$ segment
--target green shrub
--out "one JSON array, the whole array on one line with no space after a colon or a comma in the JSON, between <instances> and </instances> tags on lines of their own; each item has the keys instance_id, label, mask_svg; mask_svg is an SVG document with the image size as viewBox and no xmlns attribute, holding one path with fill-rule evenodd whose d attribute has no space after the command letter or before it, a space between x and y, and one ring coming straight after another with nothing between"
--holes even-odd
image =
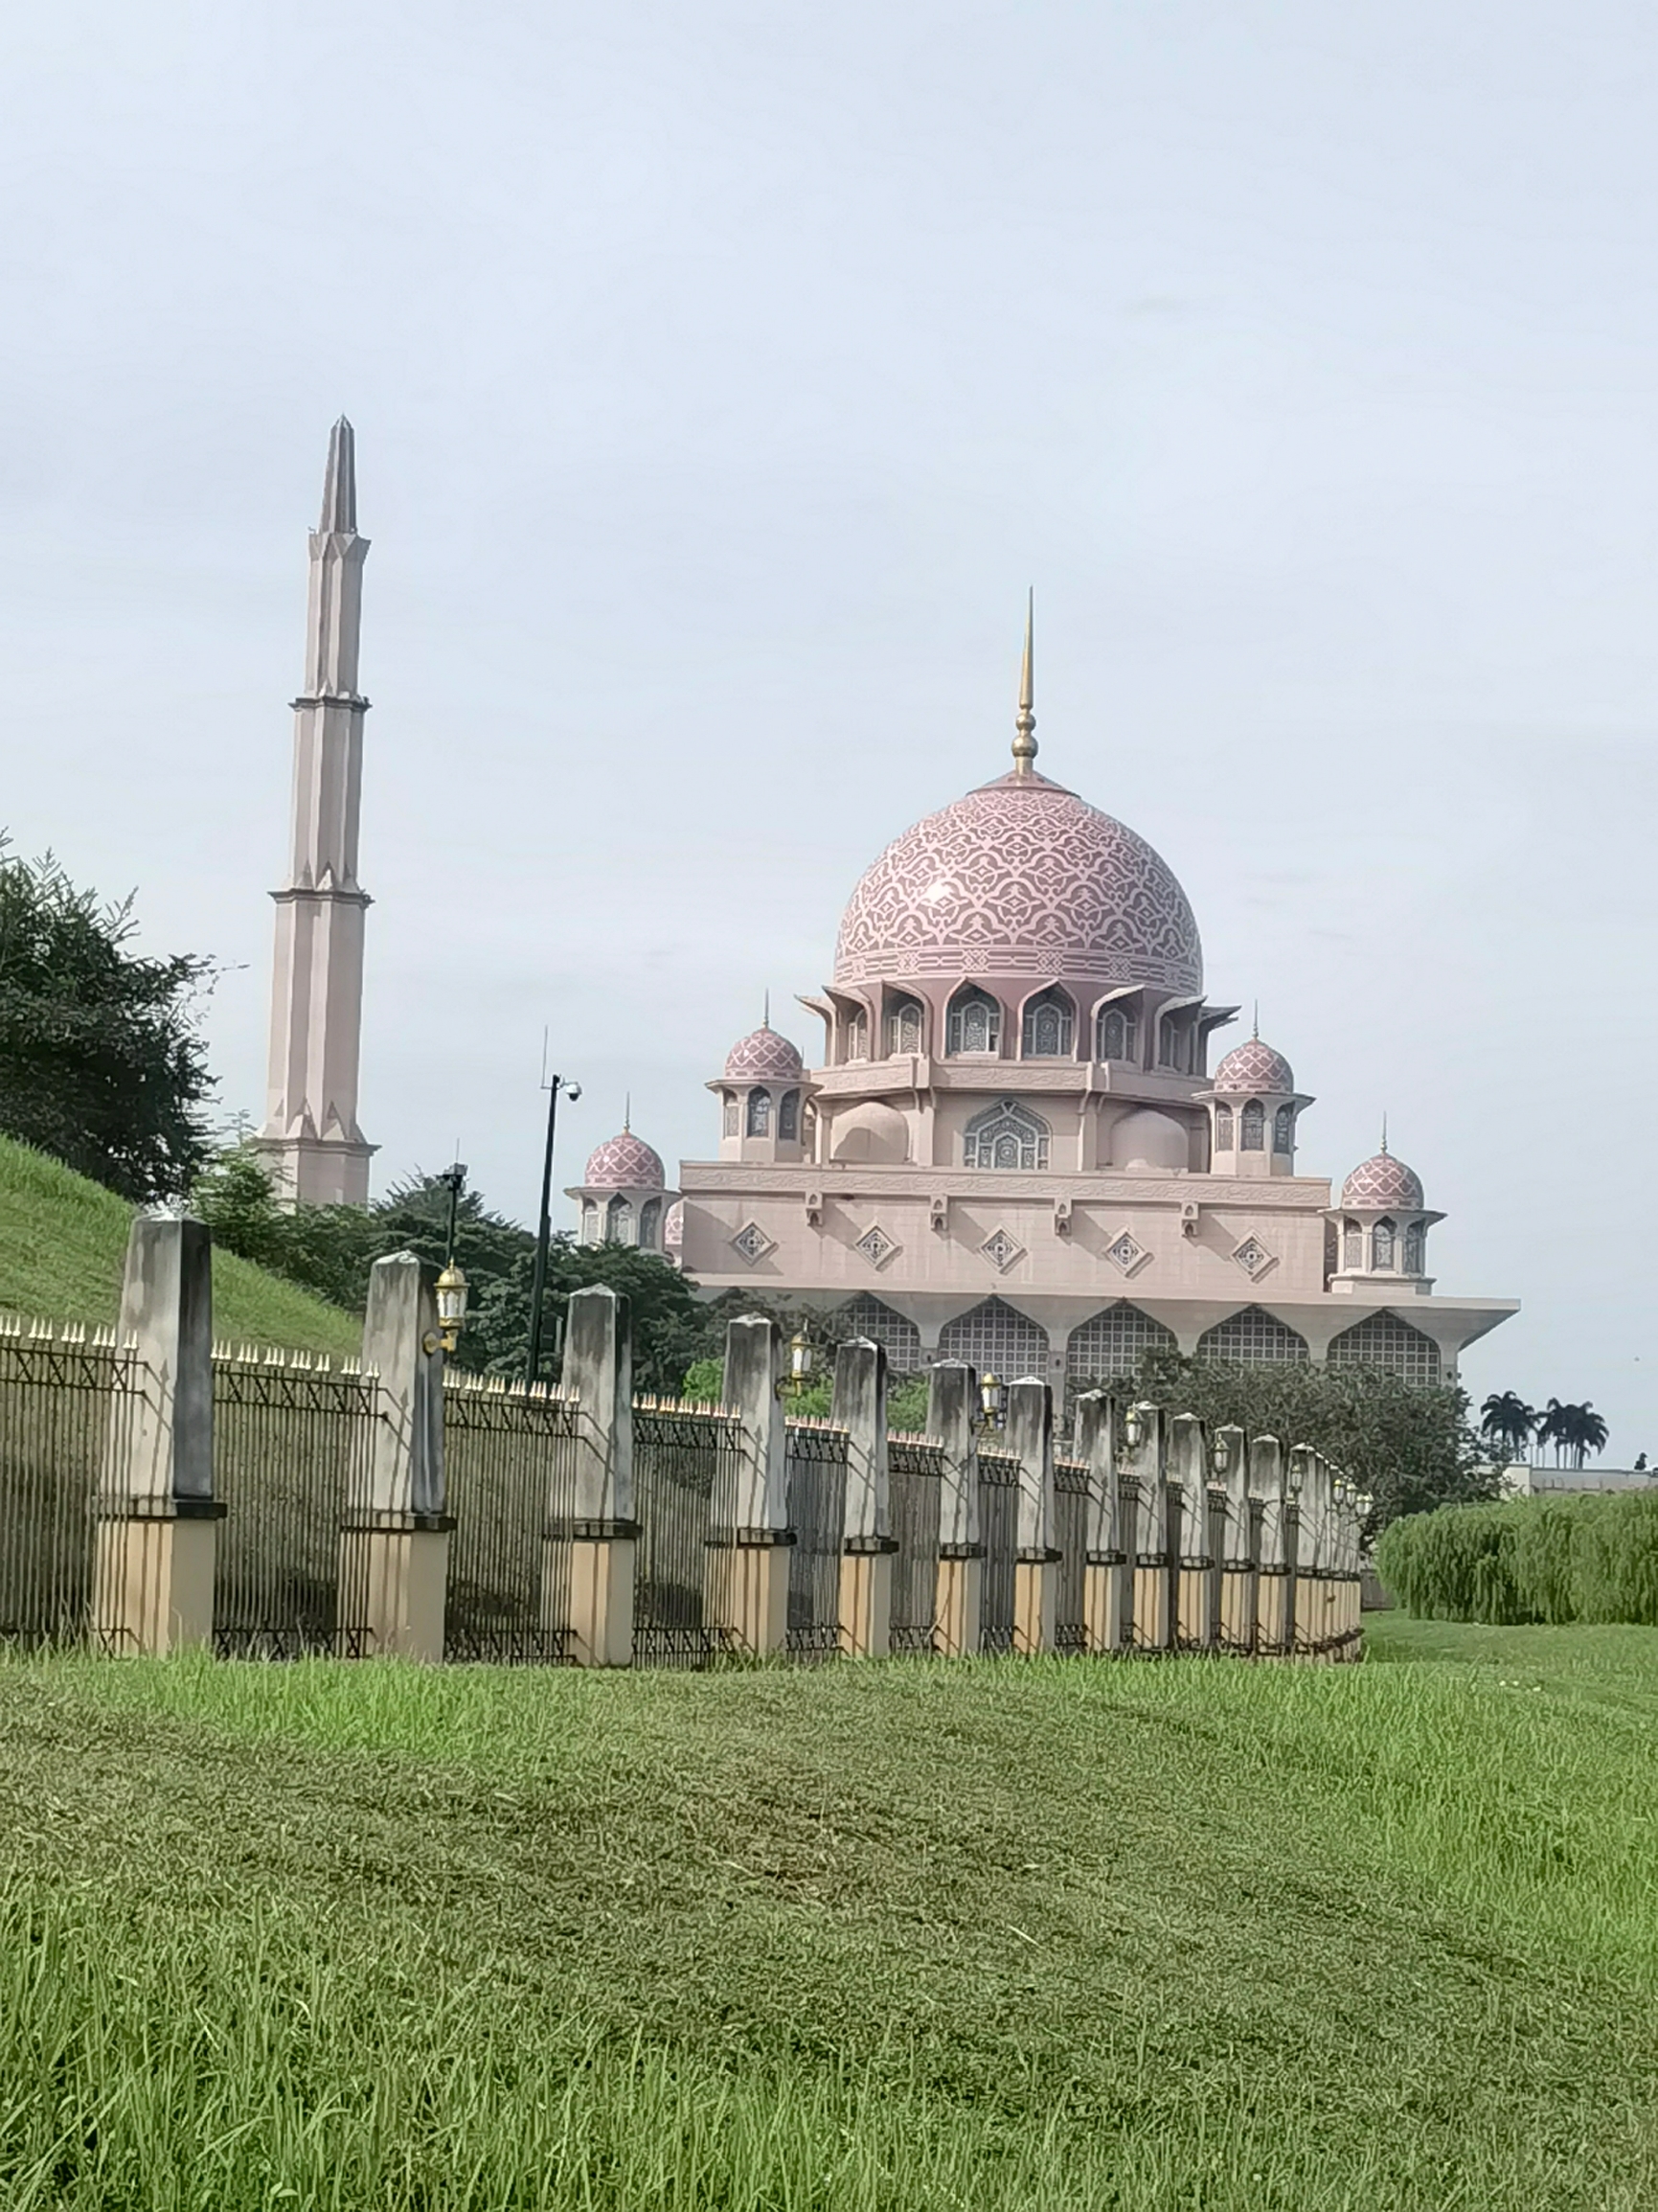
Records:
<instances>
[{"instance_id":1,"label":"green shrub","mask_svg":"<svg viewBox=\"0 0 1658 2212\"><path fill-rule=\"evenodd\" d=\"M1498 1503L1451 1506L1399 1519L1385 1530L1375 1553L1378 1574L1408 1610L1419 1617L1501 1625L1593 1623L1658 1624L1658 1495L1655 1492L1520 1498Z\"/></svg>"}]
</instances>

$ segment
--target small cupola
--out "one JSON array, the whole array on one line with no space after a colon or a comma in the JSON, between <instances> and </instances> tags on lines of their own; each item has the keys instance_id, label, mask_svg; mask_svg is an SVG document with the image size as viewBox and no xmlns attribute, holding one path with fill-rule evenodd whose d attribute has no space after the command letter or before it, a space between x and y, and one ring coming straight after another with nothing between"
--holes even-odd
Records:
<instances>
[{"instance_id":1,"label":"small cupola","mask_svg":"<svg viewBox=\"0 0 1658 2212\"><path fill-rule=\"evenodd\" d=\"M1299 1115L1314 1099L1296 1090L1294 1074L1285 1057L1256 1036L1228 1051L1217 1065L1207 1100L1211 1126L1211 1174L1245 1178L1294 1174Z\"/></svg>"}]
</instances>

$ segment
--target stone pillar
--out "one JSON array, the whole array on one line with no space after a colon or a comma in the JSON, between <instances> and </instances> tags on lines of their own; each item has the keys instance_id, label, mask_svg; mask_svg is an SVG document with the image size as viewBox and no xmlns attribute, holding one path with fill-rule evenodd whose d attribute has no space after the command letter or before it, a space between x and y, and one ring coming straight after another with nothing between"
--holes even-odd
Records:
<instances>
[{"instance_id":1,"label":"stone pillar","mask_svg":"<svg viewBox=\"0 0 1658 2212\"><path fill-rule=\"evenodd\" d=\"M929 1374L927 1435L942 1447L945 1464L941 1483L940 1537L934 1644L939 1654L955 1657L977 1653L981 1648L983 1571L976 1420L979 1412L977 1377L970 1364L947 1360L934 1365Z\"/></svg>"},{"instance_id":2,"label":"stone pillar","mask_svg":"<svg viewBox=\"0 0 1658 2212\"><path fill-rule=\"evenodd\" d=\"M783 1338L776 1322L751 1315L728 1324L724 1371L724 1402L738 1420L738 1465L728 1521L715 1526L710 1538L709 1610L712 1625L724 1631L733 1649L750 1656L784 1651L786 1643L790 1531L787 1525L785 1417L781 1396Z\"/></svg>"},{"instance_id":3,"label":"stone pillar","mask_svg":"<svg viewBox=\"0 0 1658 2212\"><path fill-rule=\"evenodd\" d=\"M632 1439L631 1328L628 1299L606 1287L593 1286L570 1294L562 1375L577 1396L575 1465L568 1529L557 1528L558 1506L550 1511L543 1585L543 1608L562 1606L563 1619L548 1623L565 1628L574 1663L588 1666L627 1666L633 1659L635 1548L640 1530L635 1515Z\"/></svg>"},{"instance_id":4,"label":"stone pillar","mask_svg":"<svg viewBox=\"0 0 1658 2212\"><path fill-rule=\"evenodd\" d=\"M1252 1440L1250 1453L1252 1497L1259 1500L1261 1525L1259 1562L1260 1588L1256 1650L1261 1654L1285 1654L1292 1647L1293 1635L1291 1516L1283 1450L1279 1439L1266 1435Z\"/></svg>"},{"instance_id":5,"label":"stone pillar","mask_svg":"<svg viewBox=\"0 0 1658 2212\"><path fill-rule=\"evenodd\" d=\"M1056 1520L1054 1480L1053 1404L1051 1386L1033 1377L1009 1384L1005 1430L1007 1449L1019 1459L1019 1479L1013 1647L1015 1653L1031 1655L1054 1651L1057 1594L1057 1567L1061 1556L1054 1542Z\"/></svg>"},{"instance_id":6,"label":"stone pillar","mask_svg":"<svg viewBox=\"0 0 1658 2212\"><path fill-rule=\"evenodd\" d=\"M1304 1654L1308 1648L1309 1606L1305 1566L1307 1539L1311 1532L1303 1509L1302 1494L1314 1454L1310 1447L1292 1447L1288 1455L1286 1486L1285 1523L1286 1590L1285 1595L1286 1649L1293 1654Z\"/></svg>"},{"instance_id":7,"label":"stone pillar","mask_svg":"<svg viewBox=\"0 0 1658 2212\"><path fill-rule=\"evenodd\" d=\"M1299 1471L1297 1643L1309 1655L1324 1656L1331 1644L1334 1586L1330 1577L1329 1550L1331 1479L1329 1462L1314 1448L1301 1446L1292 1452L1292 1484Z\"/></svg>"},{"instance_id":8,"label":"stone pillar","mask_svg":"<svg viewBox=\"0 0 1658 2212\"><path fill-rule=\"evenodd\" d=\"M1115 1407L1109 1393L1096 1391L1083 1394L1076 1403L1074 1441L1075 1457L1088 1469L1089 1489L1083 1577L1084 1649L1091 1653L1113 1653L1124 1648L1124 1556L1118 1491ZM1127 1614L1131 1625L1131 1595Z\"/></svg>"},{"instance_id":9,"label":"stone pillar","mask_svg":"<svg viewBox=\"0 0 1658 2212\"><path fill-rule=\"evenodd\" d=\"M1144 1402L1134 1408L1139 1427L1139 1443L1126 1453L1119 1489L1120 1502L1125 1497L1127 1484L1132 1483L1136 1498L1131 1617L1134 1650L1165 1650L1169 1645L1170 1629L1168 1547L1170 1516L1165 1467L1165 1420L1160 1408Z\"/></svg>"},{"instance_id":10,"label":"stone pillar","mask_svg":"<svg viewBox=\"0 0 1658 2212\"><path fill-rule=\"evenodd\" d=\"M131 1359L130 1383L113 1394L94 1537L93 1630L96 1648L118 1654L155 1655L212 1641L216 1520L223 1513L213 1497L212 1252L207 1226L195 1220L140 1216L131 1223L124 1274L118 1342Z\"/></svg>"},{"instance_id":11,"label":"stone pillar","mask_svg":"<svg viewBox=\"0 0 1658 2212\"><path fill-rule=\"evenodd\" d=\"M434 1267L406 1251L376 1260L371 1270L364 1335L363 1368L376 1378L377 1414L366 1496L353 1501L342 1530L339 1615L342 1648L350 1649L359 1636L363 1653L437 1661L443 1657L449 1533L453 1525L444 1509L443 1357L437 1324Z\"/></svg>"},{"instance_id":12,"label":"stone pillar","mask_svg":"<svg viewBox=\"0 0 1658 2212\"><path fill-rule=\"evenodd\" d=\"M1201 1422L1192 1415L1175 1415L1169 1423L1168 1464L1170 1492L1178 1492L1179 1540L1171 1540L1177 1500L1170 1496L1171 1554L1176 1560L1173 1602L1176 1608L1177 1635L1170 1638L1170 1648L1197 1649L1205 1646L1209 1612L1210 1545L1207 1441Z\"/></svg>"},{"instance_id":13,"label":"stone pillar","mask_svg":"<svg viewBox=\"0 0 1658 2212\"><path fill-rule=\"evenodd\" d=\"M836 1356L831 1406L833 1421L849 1432L843 1546L839 1586L839 1648L843 1656L858 1658L889 1656L895 1543L890 1532L887 1406L887 1360L884 1347L863 1338L840 1344Z\"/></svg>"},{"instance_id":14,"label":"stone pillar","mask_svg":"<svg viewBox=\"0 0 1658 2212\"><path fill-rule=\"evenodd\" d=\"M1243 1653L1251 1649L1252 1602L1251 1528L1248 1444L1242 1428L1228 1424L1215 1431L1215 1446L1226 1453L1222 1490L1211 1495L1218 1500L1218 1522L1215 1544L1216 1579L1219 1586L1218 1641L1221 1649Z\"/></svg>"}]
</instances>

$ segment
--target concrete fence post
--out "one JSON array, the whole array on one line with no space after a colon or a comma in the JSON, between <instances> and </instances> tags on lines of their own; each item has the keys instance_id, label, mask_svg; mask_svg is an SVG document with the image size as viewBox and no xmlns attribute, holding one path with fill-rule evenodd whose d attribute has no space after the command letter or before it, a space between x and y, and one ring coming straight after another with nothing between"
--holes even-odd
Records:
<instances>
[{"instance_id":1,"label":"concrete fence post","mask_svg":"<svg viewBox=\"0 0 1658 2212\"><path fill-rule=\"evenodd\" d=\"M1314 1453L1310 1447L1299 1446L1290 1448L1287 1459L1286 1498L1284 1516L1286 1651L1295 1655L1307 1650L1309 1603L1306 1584L1306 1540L1311 1532L1302 1497Z\"/></svg>"},{"instance_id":2,"label":"concrete fence post","mask_svg":"<svg viewBox=\"0 0 1658 2212\"><path fill-rule=\"evenodd\" d=\"M737 1467L731 1497L716 1500L715 1525L711 1535L709 1593L713 1625L724 1632L734 1649L753 1656L783 1651L786 1646L790 1543L793 1539L788 1524L785 1413L782 1402L783 1339L778 1324L763 1316L746 1316L728 1323L724 1371L724 1401L738 1423Z\"/></svg>"},{"instance_id":3,"label":"concrete fence post","mask_svg":"<svg viewBox=\"0 0 1658 2212\"><path fill-rule=\"evenodd\" d=\"M1190 1414L1178 1414L1169 1422L1168 1458L1170 1490L1171 1598L1177 1632L1169 1638L1169 1649L1197 1649L1206 1643L1210 1550L1207 1440L1201 1421Z\"/></svg>"},{"instance_id":4,"label":"concrete fence post","mask_svg":"<svg viewBox=\"0 0 1658 2212\"><path fill-rule=\"evenodd\" d=\"M1052 1389L1045 1381L1028 1377L1009 1384L1006 1416L1006 1445L1019 1463L1013 1651L1026 1656L1055 1650L1059 1553L1054 1542L1056 1525Z\"/></svg>"},{"instance_id":5,"label":"concrete fence post","mask_svg":"<svg viewBox=\"0 0 1658 2212\"><path fill-rule=\"evenodd\" d=\"M1333 1627L1334 1584L1330 1572L1331 1470L1324 1455L1313 1448L1303 1448L1300 1502L1298 1640L1313 1655L1324 1656L1329 1649Z\"/></svg>"},{"instance_id":6,"label":"concrete fence post","mask_svg":"<svg viewBox=\"0 0 1658 2212\"><path fill-rule=\"evenodd\" d=\"M438 1330L434 1266L407 1251L380 1258L371 1268L362 1364L375 1380L376 1416L366 1494L353 1500L341 1533L339 1617L342 1648L349 1649L359 1635L363 1652L436 1662L443 1657L449 1535L453 1522L446 1514L443 1447L443 1356Z\"/></svg>"},{"instance_id":7,"label":"concrete fence post","mask_svg":"<svg viewBox=\"0 0 1658 2212\"><path fill-rule=\"evenodd\" d=\"M1120 1571L1123 1559L1116 1460L1116 1425L1114 1402L1107 1392L1092 1391L1079 1396L1075 1410L1074 1448L1076 1459L1089 1470L1085 1548L1082 1581L1084 1650L1098 1654L1121 1649Z\"/></svg>"},{"instance_id":8,"label":"concrete fence post","mask_svg":"<svg viewBox=\"0 0 1658 2212\"><path fill-rule=\"evenodd\" d=\"M593 1286L574 1291L568 1299L563 1376L577 1396L574 1471L568 1529L556 1528L557 1505L550 1514L544 1591L564 1605L566 1628L571 1657L580 1666L629 1666L633 1659L636 1541L641 1532L635 1514L632 1428L631 1322L628 1299L606 1287ZM556 1572L562 1562L551 1555L569 1544L567 1579Z\"/></svg>"},{"instance_id":9,"label":"concrete fence post","mask_svg":"<svg viewBox=\"0 0 1658 2212\"><path fill-rule=\"evenodd\" d=\"M1216 1429L1215 1443L1226 1459L1221 1490L1211 1494L1217 1501L1218 1520L1215 1544L1218 1609L1216 1639L1221 1648L1237 1653L1250 1650L1250 1534L1248 1442L1241 1427L1228 1424Z\"/></svg>"},{"instance_id":10,"label":"concrete fence post","mask_svg":"<svg viewBox=\"0 0 1658 2212\"><path fill-rule=\"evenodd\" d=\"M1127 1452L1118 1497L1124 1498L1126 1484L1132 1484L1136 1501L1130 1618L1135 1650L1167 1650L1173 1622L1169 1607L1170 1586L1169 1564L1170 1500L1166 1472L1166 1424L1161 1408L1143 1402L1134 1408L1139 1441Z\"/></svg>"},{"instance_id":11,"label":"concrete fence post","mask_svg":"<svg viewBox=\"0 0 1658 2212\"><path fill-rule=\"evenodd\" d=\"M982 1641L983 1548L980 1511L977 1418L980 1410L976 1372L968 1363L943 1360L930 1370L926 1434L942 1448L944 1466L941 1483L940 1535L935 1610L934 1648L942 1655L957 1657L978 1653Z\"/></svg>"},{"instance_id":12,"label":"concrete fence post","mask_svg":"<svg viewBox=\"0 0 1658 2212\"><path fill-rule=\"evenodd\" d=\"M1250 1458L1252 1498L1260 1502L1258 1629L1257 1653L1283 1653L1291 1648L1293 1618L1288 1596L1290 1584L1289 1504L1284 1457L1280 1439L1267 1435L1251 1440Z\"/></svg>"},{"instance_id":13,"label":"concrete fence post","mask_svg":"<svg viewBox=\"0 0 1658 2212\"><path fill-rule=\"evenodd\" d=\"M883 1346L864 1338L841 1343L836 1352L831 1406L832 1420L848 1431L848 1457L838 1613L840 1653L847 1657L886 1657L890 1649L895 1542L890 1532L887 1405L887 1357Z\"/></svg>"},{"instance_id":14,"label":"concrete fence post","mask_svg":"<svg viewBox=\"0 0 1658 2212\"><path fill-rule=\"evenodd\" d=\"M210 1232L199 1220L140 1215L130 1227L123 1283L117 1345L132 1361L130 1384L113 1394L94 1539L93 1628L96 1648L120 1654L155 1655L212 1641L216 1519L223 1514L213 1495L212 1255Z\"/></svg>"}]
</instances>

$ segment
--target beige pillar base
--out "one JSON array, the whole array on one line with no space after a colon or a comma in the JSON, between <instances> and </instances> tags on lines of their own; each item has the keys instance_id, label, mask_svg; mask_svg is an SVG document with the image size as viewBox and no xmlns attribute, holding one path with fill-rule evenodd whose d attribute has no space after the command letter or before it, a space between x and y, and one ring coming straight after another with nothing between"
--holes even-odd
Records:
<instances>
[{"instance_id":1,"label":"beige pillar base","mask_svg":"<svg viewBox=\"0 0 1658 2212\"><path fill-rule=\"evenodd\" d=\"M338 1643L343 1653L406 1657L434 1664L443 1657L449 1524L440 1516L401 1517L391 1525L347 1527L341 1536Z\"/></svg>"},{"instance_id":2,"label":"beige pillar base","mask_svg":"<svg viewBox=\"0 0 1658 2212\"><path fill-rule=\"evenodd\" d=\"M162 1656L188 1647L211 1647L214 1625L214 1584L218 1513L182 1516L127 1516L101 1519L95 1528L93 1635L95 1649L116 1655Z\"/></svg>"},{"instance_id":3,"label":"beige pillar base","mask_svg":"<svg viewBox=\"0 0 1658 2212\"><path fill-rule=\"evenodd\" d=\"M1167 1647L1168 1571L1160 1562L1152 1564L1137 1564L1133 1571L1135 1649L1142 1651L1158 1651Z\"/></svg>"},{"instance_id":4,"label":"beige pillar base","mask_svg":"<svg viewBox=\"0 0 1658 2212\"><path fill-rule=\"evenodd\" d=\"M1118 1569L1112 1565L1089 1561L1084 1563L1082 1587L1083 1649L1090 1653L1104 1653L1117 1650L1116 1602L1119 1585Z\"/></svg>"},{"instance_id":5,"label":"beige pillar base","mask_svg":"<svg viewBox=\"0 0 1658 2212\"><path fill-rule=\"evenodd\" d=\"M981 1648L983 1561L981 1557L940 1557L937 1567L934 1649L940 1656L960 1657L977 1654Z\"/></svg>"},{"instance_id":6,"label":"beige pillar base","mask_svg":"<svg viewBox=\"0 0 1658 2212\"><path fill-rule=\"evenodd\" d=\"M568 1638L566 1655L572 1664L586 1667L627 1667L634 1661L635 1542L631 1536L569 1539L557 1545L564 1557L556 1562L549 1556L544 1580L544 1605L549 1598L562 1617L548 1624L564 1629Z\"/></svg>"},{"instance_id":7,"label":"beige pillar base","mask_svg":"<svg viewBox=\"0 0 1658 2212\"><path fill-rule=\"evenodd\" d=\"M709 1590L712 1623L727 1636L733 1650L746 1656L761 1656L784 1651L786 1647L789 1546L779 1539L784 1532L761 1531L756 1539L739 1532L736 1539L712 1545L709 1554Z\"/></svg>"},{"instance_id":8,"label":"beige pillar base","mask_svg":"<svg viewBox=\"0 0 1658 2212\"><path fill-rule=\"evenodd\" d=\"M1021 1559L1015 1562L1014 1611L1012 1649L1018 1655L1033 1655L1054 1651L1057 1586L1057 1562Z\"/></svg>"},{"instance_id":9,"label":"beige pillar base","mask_svg":"<svg viewBox=\"0 0 1658 2212\"><path fill-rule=\"evenodd\" d=\"M890 1655L894 1554L884 1551L844 1553L840 1565L838 1614L840 1653L852 1658L883 1658Z\"/></svg>"},{"instance_id":10,"label":"beige pillar base","mask_svg":"<svg viewBox=\"0 0 1658 2212\"><path fill-rule=\"evenodd\" d=\"M1182 1565L1179 1579L1179 1645L1182 1650L1200 1650L1207 1645L1210 1598L1210 1572L1207 1566L1191 1567Z\"/></svg>"}]
</instances>

